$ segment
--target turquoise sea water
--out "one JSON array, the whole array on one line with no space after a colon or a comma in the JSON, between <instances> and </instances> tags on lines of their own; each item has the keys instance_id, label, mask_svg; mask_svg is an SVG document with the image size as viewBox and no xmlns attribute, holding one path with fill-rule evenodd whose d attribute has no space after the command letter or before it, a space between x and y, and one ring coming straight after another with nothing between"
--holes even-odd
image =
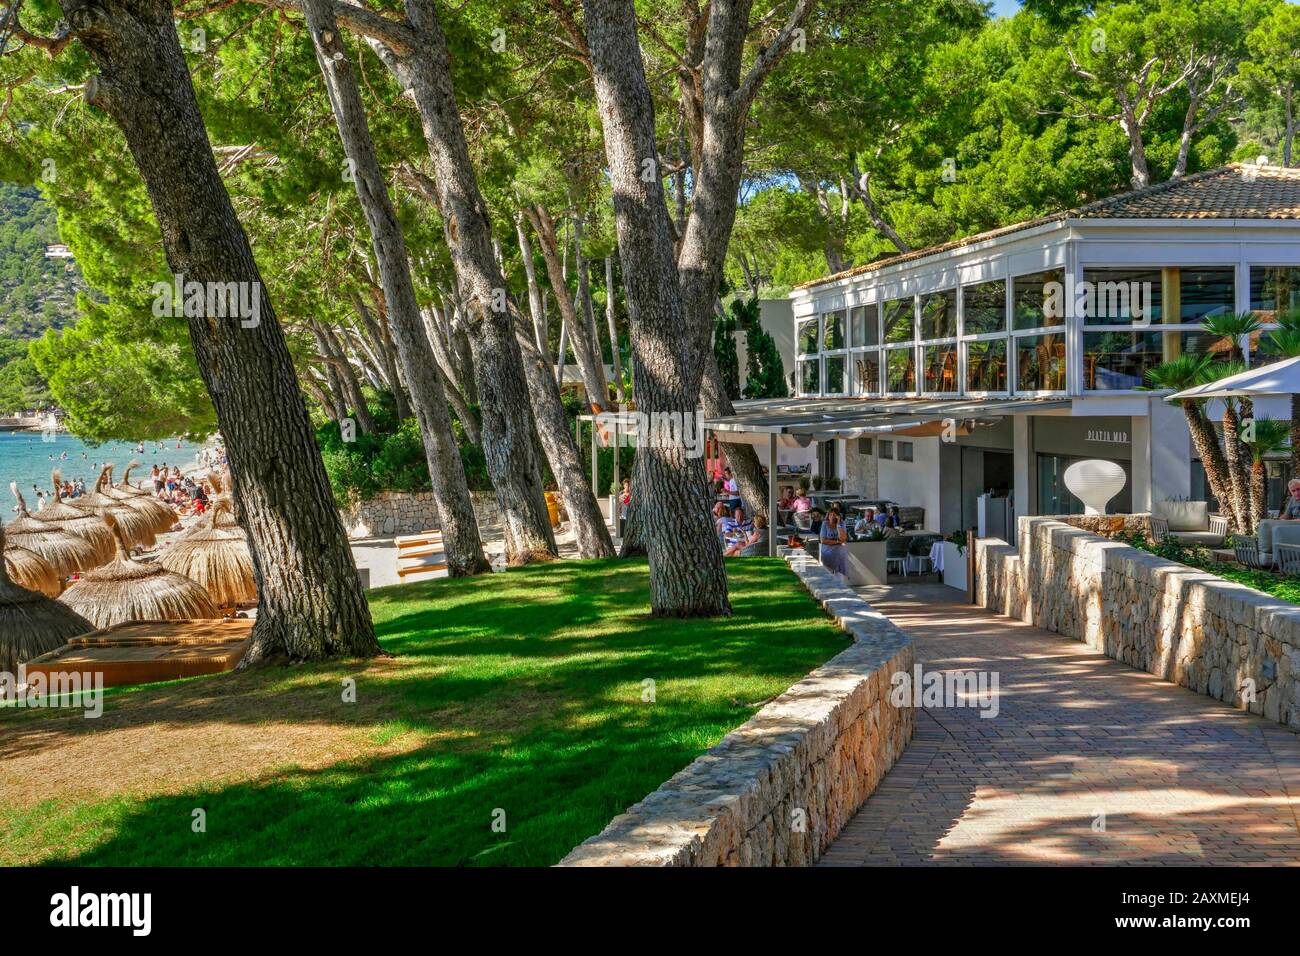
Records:
<instances>
[{"instance_id":1,"label":"turquoise sea water","mask_svg":"<svg viewBox=\"0 0 1300 956\"><path fill-rule=\"evenodd\" d=\"M17 481L31 509L36 509L32 485L47 490L51 487L52 468L59 467L65 480L83 478L90 487L105 463L115 463L114 480L120 480L123 469L134 459L143 463L133 471L131 477L135 484L147 476L153 464L179 465L184 470L194 465L196 456L202 446L181 441L179 449L177 440L145 442L143 454L138 451L138 443L111 442L96 446L89 445L68 434L47 435L27 432L0 432L0 502L0 514L7 518L14 503L8 487L11 481Z\"/></svg>"}]
</instances>

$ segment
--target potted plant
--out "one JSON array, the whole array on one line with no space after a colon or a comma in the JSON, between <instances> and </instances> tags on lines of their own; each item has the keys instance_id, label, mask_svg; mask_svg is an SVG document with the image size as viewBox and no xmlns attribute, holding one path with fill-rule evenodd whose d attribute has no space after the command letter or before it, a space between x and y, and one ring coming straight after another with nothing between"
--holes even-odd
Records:
<instances>
[{"instance_id":1,"label":"potted plant","mask_svg":"<svg viewBox=\"0 0 1300 956\"><path fill-rule=\"evenodd\" d=\"M822 490L824 481L823 476L817 475L812 477L812 485L813 489L818 491Z\"/></svg>"},{"instance_id":2,"label":"potted plant","mask_svg":"<svg viewBox=\"0 0 1300 956\"><path fill-rule=\"evenodd\" d=\"M850 586L861 586L887 583L886 530L874 524L860 536L850 539L845 546L847 577Z\"/></svg>"},{"instance_id":3,"label":"potted plant","mask_svg":"<svg viewBox=\"0 0 1300 956\"><path fill-rule=\"evenodd\" d=\"M967 586L967 571L966 554L967 540L965 531L955 531L943 541L943 583L947 585L964 591Z\"/></svg>"},{"instance_id":4,"label":"potted plant","mask_svg":"<svg viewBox=\"0 0 1300 956\"><path fill-rule=\"evenodd\" d=\"M841 480L839 477L831 476L827 476L824 480L824 486L827 491L836 491L840 490L841 484Z\"/></svg>"}]
</instances>

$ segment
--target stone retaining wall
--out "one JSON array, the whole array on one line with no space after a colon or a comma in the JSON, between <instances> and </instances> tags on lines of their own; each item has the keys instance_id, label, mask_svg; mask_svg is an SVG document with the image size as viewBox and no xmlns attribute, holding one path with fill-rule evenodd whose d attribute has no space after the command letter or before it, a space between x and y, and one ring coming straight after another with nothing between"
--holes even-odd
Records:
<instances>
[{"instance_id":1,"label":"stone retaining wall","mask_svg":"<svg viewBox=\"0 0 1300 956\"><path fill-rule=\"evenodd\" d=\"M855 643L762 708L756 715L564 858L560 866L613 866L808 865L815 862L896 761L913 734L915 717L911 706L895 707L889 700L892 674L911 671L915 660L912 639L800 550L784 555L794 571L832 617L854 638Z\"/></svg>"},{"instance_id":2,"label":"stone retaining wall","mask_svg":"<svg viewBox=\"0 0 1300 956\"><path fill-rule=\"evenodd\" d=\"M432 492L401 493L397 492L384 492L371 499L357 501L340 511L348 536L353 539L405 535L439 528L440 521ZM486 522L496 520L497 508L495 495L485 492L472 492L471 496L476 514L481 525Z\"/></svg>"},{"instance_id":3,"label":"stone retaining wall","mask_svg":"<svg viewBox=\"0 0 1300 956\"><path fill-rule=\"evenodd\" d=\"M1020 517L1018 524L1019 550L993 538L977 541L976 601L986 608L1079 640L1126 664L1290 727L1300 729L1300 606L1071 526L1051 517Z\"/></svg>"}]
</instances>

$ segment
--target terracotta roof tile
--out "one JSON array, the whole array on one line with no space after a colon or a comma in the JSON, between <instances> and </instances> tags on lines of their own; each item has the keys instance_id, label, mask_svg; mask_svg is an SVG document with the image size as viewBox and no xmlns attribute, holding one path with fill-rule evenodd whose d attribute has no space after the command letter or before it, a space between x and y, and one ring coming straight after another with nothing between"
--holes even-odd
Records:
<instances>
[{"instance_id":1,"label":"terracotta roof tile","mask_svg":"<svg viewBox=\"0 0 1300 956\"><path fill-rule=\"evenodd\" d=\"M1231 164L1225 166L1098 200L1080 207L983 232L946 243L885 258L832 275L796 285L796 289L810 288L875 271L886 266L916 260L1046 224L1071 219L1245 219L1300 220L1300 169L1244 164Z\"/></svg>"}]
</instances>

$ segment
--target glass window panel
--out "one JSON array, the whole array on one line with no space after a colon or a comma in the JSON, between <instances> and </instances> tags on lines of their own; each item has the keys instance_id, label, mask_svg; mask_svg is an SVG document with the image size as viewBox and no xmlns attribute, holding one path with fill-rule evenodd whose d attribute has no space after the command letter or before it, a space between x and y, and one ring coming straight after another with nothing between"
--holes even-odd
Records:
<instances>
[{"instance_id":1,"label":"glass window panel","mask_svg":"<svg viewBox=\"0 0 1300 956\"><path fill-rule=\"evenodd\" d=\"M897 460L907 462L911 462L915 459L913 453L914 447L914 443L910 442L899 441L897 450L898 452Z\"/></svg>"},{"instance_id":2,"label":"glass window panel","mask_svg":"<svg viewBox=\"0 0 1300 956\"><path fill-rule=\"evenodd\" d=\"M845 394L845 378L846 360L844 356L829 356L824 359L825 364L823 394Z\"/></svg>"},{"instance_id":3,"label":"glass window panel","mask_svg":"<svg viewBox=\"0 0 1300 956\"><path fill-rule=\"evenodd\" d=\"M914 303L912 298L887 301L883 307L883 317L884 339L885 343L911 342L914 338Z\"/></svg>"},{"instance_id":4,"label":"glass window panel","mask_svg":"<svg viewBox=\"0 0 1300 956\"><path fill-rule=\"evenodd\" d=\"M875 304L855 307L851 312L851 324L850 345L854 348L879 345L879 339L878 310Z\"/></svg>"},{"instance_id":5,"label":"glass window panel","mask_svg":"<svg viewBox=\"0 0 1300 956\"><path fill-rule=\"evenodd\" d=\"M925 392L954 393L958 391L957 372L957 343L941 345L928 346L923 349L925 368Z\"/></svg>"},{"instance_id":6,"label":"glass window panel","mask_svg":"<svg viewBox=\"0 0 1300 956\"><path fill-rule=\"evenodd\" d=\"M1084 281L1091 284L1076 295L1076 306L1086 325L1131 325L1134 321L1161 322L1162 289L1161 269L1085 269Z\"/></svg>"},{"instance_id":7,"label":"glass window panel","mask_svg":"<svg viewBox=\"0 0 1300 956\"><path fill-rule=\"evenodd\" d=\"M1005 331L1007 327L1006 314L1006 284L1004 279L963 287L963 333L969 335Z\"/></svg>"},{"instance_id":8,"label":"glass window panel","mask_svg":"<svg viewBox=\"0 0 1300 956\"><path fill-rule=\"evenodd\" d=\"M921 333L923 341L956 336L957 326L956 289L921 296Z\"/></svg>"},{"instance_id":9,"label":"glass window panel","mask_svg":"<svg viewBox=\"0 0 1300 956\"><path fill-rule=\"evenodd\" d=\"M1064 269L1053 269L1015 277L1013 281L1013 329L1018 330L1063 325L1065 320Z\"/></svg>"},{"instance_id":10,"label":"glass window panel","mask_svg":"<svg viewBox=\"0 0 1300 956\"><path fill-rule=\"evenodd\" d=\"M882 438L879 442L879 457L883 459L893 459L893 449L894 441Z\"/></svg>"},{"instance_id":11,"label":"glass window panel","mask_svg":"<svg viewBox=\"0 0 1300 956\"><path fill-rule=\"evenodd\" d=\"M1132 389L1148 385L1144 374L1151 368L1184 354L1211 354L1226 361L1229 357L1228 340L1198 331L1177 331L1171 332L1151 331L1133 332L1117 330L1113 332L1085 332L1084 337L1084 388L1092 390Z\"/></svg>"},{"instance_id":12,"label":"glass window panel","mask_svg":"<svg viewBox=\"0 0 1300 956\"><path fill-rule=\"evenodd\" d=\"M1250 270L1250 287L1251 309L1262 314L1263 321L1275 321L1279 312L1300 310L1300 266L1252 266Z\"/></svg>"},{"instance_id":13,"label":"glass window panel","mask_svg":"<svg viewBox=\"0 0 1300 956\"><path fill-rule=\"evenodd\" d=\"M1031 391L1060 391L1066 389L1066 378L1065 337L1063 333L1018 337L1015 341L1017 364L1017 390L1022 392Z\"/></svg>"},{"instance_id":14,"label":"glass window panel","mask_svg":"<svg viewBox=\"0 0 1300 956\"><path fill-rule=\"evenodd\" d=\"M820 392L820 360L814 359L800 362L800 373L801 393L806 394L816 394Z\"/></svg>"},{"instance_id":15,"label":"glass window panel","mask_svg":"<svg viewBox=\"0 0 1300 956\"><path fill-rule=\"evenodd\" d=\"M1197 323L1208 317L1235 313L1235 271L1232 267L1224 268L1184 268L1179 269L1180 307L1179 323Z\"/></svg>"},{"instance_id":16,"label":"glass window panel","mask_svg":"<svg viewBox=\"0 0 1300 956\"><path fill-rule=\"evenodd\" d=\"M822 348L826 351L844 349L845 319L845 312L841 310L835 312L827 313L823 318L823 341Z\"/></svg>"},{"instance_id":17,"label":"glass window panel","mask_svg":"<svg viewBox=\"0 0 1300 956\"><path fill-rule=\"evenodd\" d=\"M798 349L800 354L810 354L818 352L819 332L819 319L813 319L800 324L798 338Z\"/></svg>"},{"instance_id":18,"label":"glass window panel","mask_svg":"<svg viewBox=\"0 0 1300 956\"><path fill-rule=\"evenodd\" d=\"M915 355L914 349L906 348L886 351L886 392L911 392L915 390L916 384Z\"/></svg>"},{"instance_id":19,"label":"glass window panel","mask_svg":"<svg viewBox=\"0 0 1300 956\"><path fill-rule=\"evenodd\" d=\"M1002 339L965 342L966 351L967 379L966 389L970 391L994 391L999 392L1007 390L1007 339Z\"/></svg>"},{"instance_id":20,"label":"glass window panel","mask_svg":"<svg viewBox=\"0 0 1300 956\"><path fill-rule=\"evenodd\" d=\"M880 354L877 350L854 355L856 392L862 395L871 396L880 395Z\"/></svg>"}]
</instances>

